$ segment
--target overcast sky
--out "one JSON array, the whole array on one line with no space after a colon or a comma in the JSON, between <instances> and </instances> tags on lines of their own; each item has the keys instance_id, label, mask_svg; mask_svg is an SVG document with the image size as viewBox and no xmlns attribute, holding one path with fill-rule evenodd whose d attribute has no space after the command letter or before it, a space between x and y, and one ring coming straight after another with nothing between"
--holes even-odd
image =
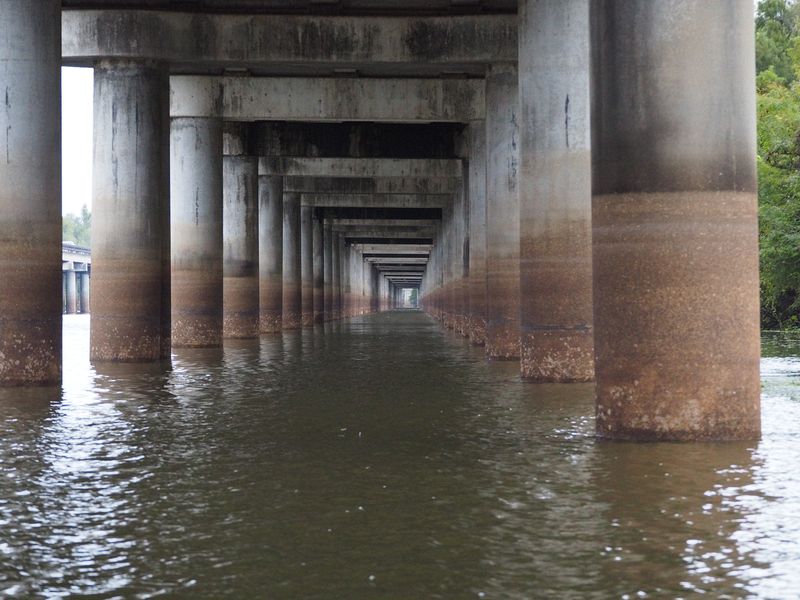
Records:
<instances>
[{"instance_id":1,"label":"overcast sky","mask_svg":"<svg viewBox=\"0 0 800 600\"><path fill-rule=\"evenodd\" d=\"M92 164L93 70L89 68L62 68L62 214L78 214L85 203L91 210L92 190Z\"/></svg>"}]
</instances>

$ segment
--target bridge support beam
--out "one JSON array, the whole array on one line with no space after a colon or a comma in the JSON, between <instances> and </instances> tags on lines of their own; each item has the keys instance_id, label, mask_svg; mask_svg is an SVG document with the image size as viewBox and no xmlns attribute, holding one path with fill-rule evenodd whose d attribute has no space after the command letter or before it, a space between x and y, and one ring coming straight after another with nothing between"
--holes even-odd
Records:
<instances>
[{"instance_id":1,"label":"bridge support beam","mask_svg":"<svg viewBox=\"0 0 800 600\"><path fill-rule=\"evenodd\" d=\"M314 264L313 241L313 206L302 206L300 210L301 263L301 283L302 323L303 327L313 326L314 320Z\"/></svg>"},{"instance_id":2,"label":"bridge support beam","mask_svg":"<svg viewBox=\"0 0 800 600\"><path fill-rule=\"evenodd\" d=\"M88 272L84 271L84 272L79 273L80 281L80 311L82 314L86 314L90 313L90 277Z\"/></svg>"},{"instance_id":3,"label":"bridge support beam","mask_svg":"<svg viewBox=\"0 0 800 600\"><path fill-rule=\"evenodd\" d=\"M0 387L39 384L58 384L61 380L61 315L62 311L61 218L60 2L55 0L12 0L0 3L0 18L4 31L0 44L3 66L0 70L0 87L4 96L4 105L0 115L0 129L2 133L0 171L0 333Z\"/></svg>"},{"instance_id":4,"label":"bridge support beam","mask_svg":"<svg viewBox=\"0 0 800 600\"><path fill-rule=\"evenodd\" d=\"M491 67L487 74L486 150L487 154L487 325L486 353L490 359L514 360L520 357L520 333L519 310L520 294L519 237L518 142L518 84L516 66L509 64L498 64Z\"/></svg>"},{"instance_id":5,"label":"bridge support beam","mask_svg":"<svg viewBox=\"0 0 800 600\"><path fill-rule=\"evenodd\" d=\"M282 278L283 282L282 295L282 330L298 329L301 325L302 315L301 247L301 215L300 194L285 192L283 196L283 237Z\"/></svg>"},{"instance_id":6,"label":"bridge support beam","mask_svg":"<svg viewBox=\"0 0 800 600\"><path fill-rule=\"evenodd\" d=\"M523 0L520 4L520 188L521 377L526 380L546 382L592 381L594 375L592 316L591 225L591 172L589 80L589 0Z\"/></svg>"},{"instance_id":7,"label":"bridge support beam","mask_svg":"<svg viewBox=\"0 0 800 600\"><path fill-rule=\"evenodd\" d=\"M341 320L342 314L342 237L339 232L334 231L332 234L332 320Z\"/></svg>"},{"instance_id":8,"label":"bridge support beam","mask_svg":"<svg viewBox=\"0 0 800 600\"><path fill-rule=\"evenodd\" d=\"M230 123L225 125L225 155L223 159L223 336L227 338L252 338L258 336L259 325L258 252L258 161L256 157L247 155L246 135L242 124Z\"/></svg>"},{"instance_id":9,"label":"bridge support beam","mask_svg":"<svg viewBox=\"0 0 800 600\"><path fill-rule=\"evenodd\" d=\"M77 274L73 268L68 270L64 271L65 281L65 310L66 314L77 314L78 308Z\"/></svg>"},{"instance_id":10,"label":"bridge support beam","mask_svg":"<svg viewBox=\"0 0 800 600\"><path fill-rule=\"evenodd\" d=\"M760 433L758 234L755 160L754 21L751 1L708 2L704 0L603 0L592 3L593 69L593 216L594 312L596 330L597 434L603 438L645 440L709 440L756 439Z\"/></svg>"},{"instance_id":11,"label":"bridge support beam","mask_svg":"<svg viewBox=\"0 0 800 600\"><path fill-rule=\"evenodd\" d=\"M168 72L164 65L142 61L103 61L96 64L94 70L94 134L92 247L93 253L92 270L90 356L92 361L148 362L169 359L171 351L170 185L169 92Z\"/></svg>"},{"instance_id":12,"label":"bridge support beam","mask_svg":"<svg viewBox=\"0 0 800 600\"><path fill-rule=\"evenodd\" d=\"M259 175L259 261L260 333L279 333L282 327L283 278L283 177L270 175Z\"/></svg>"},{"instance_id":13,"label":"bridge support beam","mask_svg":"<svg viewBox=\"0 0 800 600\"><path fill-rule=\"evenodd\" d=\"M324 321L324 250L323 227L322 222L315 213L312 207L312 221L313 283L313 323L320 323Z\"/></svg>"},{"instance_id":14,"label":"bridge support beam","mask_svg":"<svg viewBox=\"0 0 800 600\"><path fill-rule=\"evenodd\" d=\"M223 316L223 168L222 120L213 118L178 118L171 121L171 153L172 259L173 288L172 293L172 339L174 347L219 347L222 342Z\"/></svg>"}]
</instances>

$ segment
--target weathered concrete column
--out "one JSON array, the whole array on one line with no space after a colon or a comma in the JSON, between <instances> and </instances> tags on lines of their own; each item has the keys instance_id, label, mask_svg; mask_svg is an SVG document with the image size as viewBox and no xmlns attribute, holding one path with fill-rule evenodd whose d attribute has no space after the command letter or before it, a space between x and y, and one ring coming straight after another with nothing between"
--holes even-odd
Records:
<instances>
[{"instance_id":1,"label":"weathered concrete column","mask_svg":"<svg viewBox=\"0 0 800 600\"><path fill-rule=\"evenodd\" d=\"M282 328L286 330L295 329L301 326L302 311L301 250L301 194L284 192L283 197L283 275Z\"/></svg>"},{"instance_id":2,"label":"weathered concrete column","mask_svg":"<svg viewBox=\"0 0 800 600\"><path fill-rule=\"evenodd\" d=\"M283 178L279 176L259 176L259 277L260 333L276 333L281 331L282 317L283 275Z\"/></svg>"},{"instance_id":3,"label":"weathered concrete column","mask_svg":"<svg viewBox=\"0 0 800 600\"><path fill-rule=\"evenodd\" d=\"M350 268L351 264L351 249L342 238L342 245L341 255L342 263L342 318L349 318L351 315L352 303L352 289L351 272Z\"/></svg>"},{"instance_id":4,"label":"weathered concrete column","mask_svg":"<svg viewBox=\"0 0 800 600\"><path fill-rule=\"evenodd\" d=\"M525 380L557 382L590 381L594 378L592 315L591 234L591 178L589 60L589 0L522 0L520 4L519 56L520 114L520 207L521 375Z\"/></svg>"},{"instance_id":5,"label":"weathered concrete column","mask_svg":"<svg viewBox=\"0 0 800 600\"><path fill-rule=\"evenodd\" d=\"M222 344L223 302L223 244L222 121L216 118L174 118L171 124L171 148L172 268L172 341L174 347L216 347Z\"/></svg>"},{"instance_id":6,"label":"weathered concrete column","mask_svg":"<svg viewBox=\"0 0 800 600\"><path fill-rule=\"evenodd\" d=\"M329 321L333 319L334 308L333 293L333 259L334 247L332 225L330 219L325 219L323 225L324 276L324 320Z\"/></svg>"},{"instance_id":7,"label":"weathered concrete column","mask_svg":"<svg viewBox=\"0 0 800 600\"><path fill-rule=\"evenodd\" d=\"M252 338L258 336L259 327L258 217L258 157L248 155L247 132L244 124L231 122L224 125L223 192L223 336L227 338Z\"/></svg>"},{"instance_id":8,"label":"weathered concrete column","mask_svg":"<svg viewBox=\"0 0 800 600\"><path fill-rule=\"evenodd\" d=\"M88 272L84 271L79 274L80 278L80 312L87 315L90 311L90 277Z\"/></svg>"},{"instance_id":9,"label":"weathered concrete column","mask_svg":"<svg viewBox=\"0 0 800 600\"><path fill-rule=\"evenodd\" d=\"M469 226L470 232L469 255L469 277L468 281L469 313L468 331L471 343L475 345L485 345L486 335L487 275L486 270L486 126L484 121L476 121L469 124L470 145L469 154Z\"/></svg>"},{"instance_id":10,"label":"weathered concrete column","mask_svg":"<svg viewBox=\"0 0 800 600\"><path fill-rule=\"evenodd\" d=\"M486 79L487 109L486 119L487 191L487 327L486 352L491 359L519 359L520 339L519 304L520 297L519 278L519 230L518 149L518 93L517 70L514 65L494 65L488 70Z\"/></svg>"},{"instance_id":11,"label":"weathered concrete column","mask_svg":"<svg viewBox=\"0 0 800 600\"><path fill-rule=\"evenodd\" d=\"M313 227L313 206L302 206L300 218L301 248L301 286L302 320L302 326L312 326L314 322L314 268Z\"/></svg>"},{"instance_id":12,"label":"weathered concrete column","mask_svg":"<svg viewBox=\"0 0 800 600\"><path fill-rule=\"evenodd\" d=\"M61 379L61 309L62 304L61 235L61 149L60 69L61 53L60 2L55 0L7 0L0 3L0 21L4 30L0 40L0 88L4 96L4 106L0 115L0 283L0 386L10 386L59 383Z\"/></svg>"},{"instance_id":13,"label":"weathered concrete column","mask_svg":"<svg viewBox=\"0 0 800 600\"><path fill-rule=\"evenodd\" d=\"M342 260L342 241L339 232L332 232L332 319L337 320L341 319L342 315Z\"/></svg>"},{"instance_id":14,"label":"weathered concrete column","mask_svg":"<svg viewBox=\"0 0 800 600\"><path fill-rule=\"evenodd\" d=\"M468 290L469 266L469 248L470 242L468 197L469 193L469 169L467 161L462 161L462 184L459 191L454 198L454 216L455 252L454 260L455 274L454 308L456 314L455 331L463 336L468 336L467 324L469 308Z\"/></svg>"},{"instance_id":15,"label":"weathered concrete column","mask_svg":"<svg viewBox=\"0 0 800 600\"><path fill-rule=\"evenodd\" d=\"M92 248L92 268L90 356L93 362L117 361L144 362L170 359L171 350L170 180L170 162L169 81L166 66L150 62L100 61L94 67L94 120Z\"/></svg>"},{"instance_id":16,"label":"weathered concrete column","mask_svg":"<svg viewBox=\"0 0 800 600\"><path fill-rule=\"evenodd\" d=\"M78 310L77 281L76 273L74 269L71 269L64 271L65 281L65 306L66 314L76 314Z\"/></svg>"},{"instance_id":17,"label":"weathered concrete column","mask_svg":"<svg viewBox=\"0 0 800 600\"><path fill-rule=\"evenodd\" d=\"M646 440L709 440L754 439L760 435L758 238L755 157L754 25L752 1L709 2L705 0L600 0L592 4L593 132L593 251L598 435L604 438Z\"/></svg>"},{"instance_id":18,"label":"weathered concrete column","mask_svg":"<svg viewBox=\"0 0 800 600\"><path fill-rule=\"evenodd\" d=\"M313 323L320 323L324 321L325 308L324 297L324 251L323 228L322 221L312 211L312 235L313 263L312 267L313 271Z\"/></svg>"}]
</instances>

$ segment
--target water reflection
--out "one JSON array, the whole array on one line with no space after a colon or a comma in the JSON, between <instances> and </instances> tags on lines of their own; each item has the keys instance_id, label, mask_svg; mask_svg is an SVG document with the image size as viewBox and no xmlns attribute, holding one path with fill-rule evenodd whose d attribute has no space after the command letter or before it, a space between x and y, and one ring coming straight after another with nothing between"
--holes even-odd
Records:
<instances>
[{"instance_id":1,"label":"water reflection","mask_svg":"<svg viewBox=\"0 0 800 600\"><path fill-rule=\"evenodd\" d=\"M315 329L228 343L223 350L176 350L171 368L122 365L91 368L88 364L88 318L65 317L65 388L0 391L0 593L13 597L89 595L96 597L365 597L686 597L704 592L717 596L793 597L800 584L800 475L795 468L800 442L800 343L787 337L764 337L764 439L758 444L618 444L595 442L591 385L532 385L520 383L513 363L485 363L483 352L419 314L399 312L319 325Z\"/></svg>"}]
</instances>

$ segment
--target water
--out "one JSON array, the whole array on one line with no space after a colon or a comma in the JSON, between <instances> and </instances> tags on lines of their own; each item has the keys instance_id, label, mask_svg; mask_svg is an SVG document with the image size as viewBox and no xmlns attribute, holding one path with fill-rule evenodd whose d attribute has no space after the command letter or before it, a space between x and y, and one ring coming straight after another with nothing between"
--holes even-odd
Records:
<instances>
[{"instance_id":1,"label":"water","mask_svg":"<svg viewBox=\"0 0 800 600\"><path fill-rule=\"evenodd\" d=\"M519 383L514 363L485 363L482 352L418 312L369 316L283 336L227 344L224 350L178 351L171 371L131 366L95 370L88 365L88 316L65 316L65 373L63 390L13 390L0 394L0 596L122 598L594 598L687 597L706 591L715 597L796 598L800 588L800 339L765 337L763 366L763 439L758 443L708 444L643 444L595 442L591 385L534 385Z\"/></svg>"}]
</instances>

